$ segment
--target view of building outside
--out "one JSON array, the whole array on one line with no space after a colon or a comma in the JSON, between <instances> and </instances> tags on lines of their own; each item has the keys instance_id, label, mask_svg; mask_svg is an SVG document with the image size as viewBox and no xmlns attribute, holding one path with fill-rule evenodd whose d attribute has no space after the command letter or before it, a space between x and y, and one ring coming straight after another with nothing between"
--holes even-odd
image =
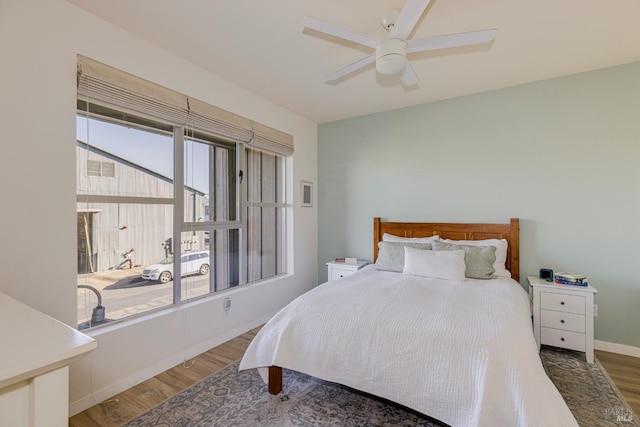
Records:
<instances>
[{"instance_id":1,"label":"view of building outside","mask_svg":"<svg viewBox=\"0 0 640 427\"><path fill-rule=\"evenodd\" d=\"M174 303L172 264L162 260L172 259L174 252L173 231L174 225L173 136L166 134L78 116L77 165L77 264L79 292L78 319L81 328L88 325L100 297L106 320L114 320ZM200 167L185 167L184 208L184 221L208 221L211 210L209 200L211 180L208 175L210 168L207 153L209 146L204 147L204 156L196 151L204 145L194 141L185 141L185 163L198 158ZM209 272L211 267L208 254L212 242L221 237L204 230L182 232L181 252L185 254L206 250L206 267L194 273L189 271L190 263L182 264L183 273L193 273L182 280L182 300L208 293L210 289ZM142 276L146 267L160 265L159 269L168 269L160 280L144 280ZM201 186L202 191L185 183ZM211 146L211 151L222 150Z\"/></svg>"}]
</instances>

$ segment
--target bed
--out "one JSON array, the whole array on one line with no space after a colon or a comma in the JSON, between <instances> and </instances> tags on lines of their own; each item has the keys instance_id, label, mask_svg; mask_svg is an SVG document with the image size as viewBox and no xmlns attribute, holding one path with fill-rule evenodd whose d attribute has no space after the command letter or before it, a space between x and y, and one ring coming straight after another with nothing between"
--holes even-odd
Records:
<instances>
[{"instance_id":1,"label":"bed","mask_svg":"<svg viewBox=\"0 0 640 427\"><path fill-rule=\"evenodd\" d=\"M258 368L271 393L278 394L282 387L282 368L294 370L396 402L452 426L578 426L559 392L544 372L532 331L529 297L519 283L519 222L517 218L505 224L486 224L386 222L374 217L374 265L370 265L347 277L320 285L297 298L265 324L249 346L240 364L240 370Z\"/></svg>"}]
</instances>

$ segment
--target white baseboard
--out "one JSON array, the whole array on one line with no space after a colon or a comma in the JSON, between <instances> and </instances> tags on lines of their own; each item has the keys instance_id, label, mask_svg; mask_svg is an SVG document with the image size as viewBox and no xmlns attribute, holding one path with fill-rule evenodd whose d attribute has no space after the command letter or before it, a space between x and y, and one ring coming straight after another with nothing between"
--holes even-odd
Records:
<instances>
[{"instance_id":1,"label":"white baseboard","mask_svg":"<svg viewBox=\"0 0 640 427\"><path fill-rule=\"evenodd\" d=\"M122 379L100 390L94 392L90 395L70 403L69 408L69 417L77 414L126 390L163 372L172 368L185 360L185 353L176 354L130 376ZM264 324L275 313L270 313L248 324L237 327L211 339L190 348L186 355L188 360L208 350L224 343L252 329Z\"/></svg>"},{"instance_id":2,"label":"white baseboard","mask_svg":"<svg viewBox=\"0 0 640 427\"><path fill-rule=\"evenodd\" d=\"M640 348L621 344L595 340L594 343L594 349L618 354L636 357L640 358Z\"/></svg>"},{"instance_id":3,"label":"white baseboard","mask_svg":"<svg viewBox=\"0 0 640 427\"><path fill-rule=\"evenodd\" d=\"M69 408L69 417L73 416L114 396L150 378L175 366L184 360L184 355L175 355L137 372L131 376L124 378L101 389L96 391L89 395L70 403Z\"/></svg>"}]
</instances>

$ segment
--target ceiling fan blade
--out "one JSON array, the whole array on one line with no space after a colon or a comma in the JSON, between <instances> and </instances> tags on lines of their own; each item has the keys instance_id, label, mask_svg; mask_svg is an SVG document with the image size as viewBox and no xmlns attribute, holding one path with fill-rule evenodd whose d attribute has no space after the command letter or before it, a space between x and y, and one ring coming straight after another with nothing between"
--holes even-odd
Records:
<instances>
[{"instance_id":1,"label":"ceiling fan blade","mask_svg":"<svg viewBox=\"0 0 640 427\"><path fill-rule=\"evenodd\" d=\"M401 79L403 83L406 87L410 87L416 85L418 85L419 81L419 79L417 75L414 70L408 62L407 63L403 72L401 75Z\"/></svg>"},{"instance_id":2,"label":"ceiling fan blade","mask_svg":"<svg viewBox=\"0 0 640 427\"><path fill-rule=\"evenodd\" d=\"M407 53L419 52L440 49L463 46L487 43L493 40L497 33L497 29L487 29L489 30L484 30L431 37L414 40L409 40L407 43Z\"/></svg>"},{"instance_id":3,"label":"ceiling fan blade","mask_svg":"<svg viewBox=\"0 0 640 427\"><path fill-rule=\"evenodd\" d=\"M370 37L344 28L312 17L307 16L303 19L302 23L304 27L341 38L362 45L375 49L379 41Z\"/></svg>"},{"instance_id":4,"label":"ceiling fan blade","mask_svg":"<svg viewBox=\"0 0 640 427\"><path fill-rule=\"evenodd\" d=\"M391 28L389 36L391 38L398 38L404 40L406 40L420 18L429 4L431 0L406 0L405 4L400 13L393 27Z\"/></svg>"},{"instance_id":5,"label":"ceiling fan blade","mask_svg":"<svg viewBox=\"0 0 640 427\"><path fill-rule=\"evenodd\" d=\"M375 54L371 54L339 70L325 76L325 81L329 82L337 80L370 64L376 61Z\"/></svg>"}]
</instances>

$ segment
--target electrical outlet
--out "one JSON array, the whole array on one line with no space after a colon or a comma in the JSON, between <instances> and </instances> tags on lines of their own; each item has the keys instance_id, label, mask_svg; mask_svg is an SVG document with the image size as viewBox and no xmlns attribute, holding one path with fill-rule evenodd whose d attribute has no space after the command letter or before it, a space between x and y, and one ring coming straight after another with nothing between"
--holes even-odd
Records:
<instances>
[{"instance_id":1,"label":"electrical outlet","mask_svg":"<svg viewBox=\"0 0 640 427\"><path fill-rule=\"evenodd\" d=\"M224 311L226 312L230 311L231 307L231 299L232 298L228 297L223 300Z\"/></svg>"},{"instance_id":2,"label":"electrical outlet","mask_svg":"<svg viewBox=\"0 0 640 427\"><path fill-rule=\"evenodd\" d=\"M598 317L598 306L599 305L595 304L593 306L593 313L594 317Z\"/></svg>"}]
</instances>

